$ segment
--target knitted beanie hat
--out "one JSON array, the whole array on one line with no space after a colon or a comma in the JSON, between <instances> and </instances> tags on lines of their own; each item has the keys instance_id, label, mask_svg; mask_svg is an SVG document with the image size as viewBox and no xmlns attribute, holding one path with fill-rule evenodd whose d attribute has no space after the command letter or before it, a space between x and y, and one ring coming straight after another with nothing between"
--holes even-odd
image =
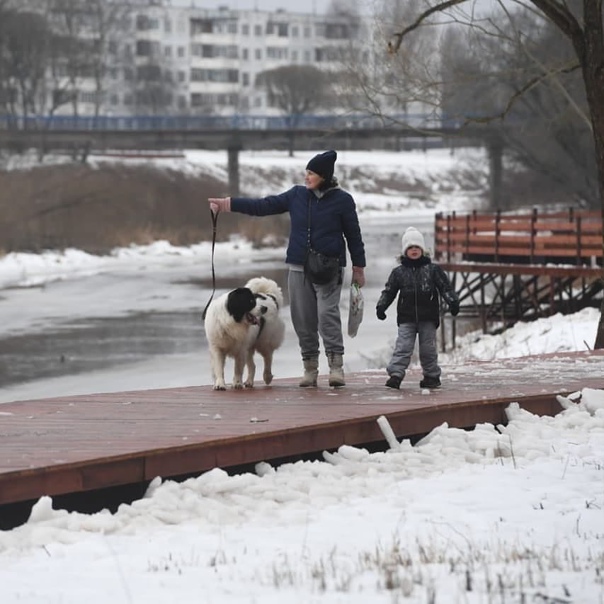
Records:
<instances>
[{"instance_id":1,"label":"knitted beanie hat","mask_svg":"<svg viewBox=\"0 0 604 604\"><path fill-rule=\"evenodd\" d=\"M408 227L405 232L402 238L402 252L404 256L408 248L412 246L417 246L421 248L423 253L425 250L425 244L423 234L414 227Z\"/></svg>"},{"instance_id":2,"label":"knitted beanie hat","mask_svg":"<svg viewBox=\"0 0 604 604\"><path fill-rule=\"evenodd\" d=\"M308 162L306 169L311 171L320 176L326 181L328 182L332 180L334 173L334 167L337 157L336 151L330 150L315 156Z\"/></svg>"}]
</instances>

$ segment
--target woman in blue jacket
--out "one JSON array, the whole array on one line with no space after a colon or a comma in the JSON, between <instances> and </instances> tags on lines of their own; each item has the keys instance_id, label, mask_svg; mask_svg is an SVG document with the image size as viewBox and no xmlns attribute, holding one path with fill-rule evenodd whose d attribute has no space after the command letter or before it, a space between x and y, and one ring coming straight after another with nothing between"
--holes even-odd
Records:
<instances>
[{"instance_id":1,"label":"woman in blue jacket","mask_svg":"<svg viewBox=\"0 0 604 604\"><path fill-rule=\"evenodd\" d=\"M351 195L340 187L333 173L337 153L331 150L313 157L307 164L304 185L298 185L280 194L259 198L209 198L210 207L214 213L231 211L256 216L274 215L288 212L290 216L290 232L285 262L289 265L288 284L292 323L298 338L304 369L304 375L299 385L303 387L316 387L319 367L319 337L321 338L329 366L329 386L340 387L345 385L343 366L344 348L340 304L343 271L347 261L346 246L352 259L352 281L362 287L364 283L365 252L355 203ZM339 258L339 269L328 283L319 285L311 282L305 275L304 268L309 246L326 256Z\"/></svg>"}]
</instances>

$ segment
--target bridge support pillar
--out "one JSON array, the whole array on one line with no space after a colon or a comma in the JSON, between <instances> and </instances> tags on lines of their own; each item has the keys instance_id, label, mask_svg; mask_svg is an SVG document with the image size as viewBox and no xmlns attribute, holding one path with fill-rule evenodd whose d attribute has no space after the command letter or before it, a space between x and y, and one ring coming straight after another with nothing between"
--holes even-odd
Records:
<instances>
[{"instance_id":1,"label":"bridge support pillar","mask_svg":"<svg viewBox=\"0 0 604 604\"><path fill-rule=\"evenodd\" d=\"M507 209L502 207L503 202L502 195L502 182L503 166L502 162L503 148L503 142L498 134L488 138L489 174L489 185L490 205L492 210L502 210Z\"/></svg>"},{"instance_id":2,"label":"bridge support pillar","mask_svg":"<svg viewBox=\"0 0 604 604\"><path fill-rule=\"evenodd\" d=\"M239 154L241 147L239 142L230 143L227 150L228 156L228 172L229 196L236 197L240 194L239 186L240 182L239 159Z\"/></svg>"}]
</instances>

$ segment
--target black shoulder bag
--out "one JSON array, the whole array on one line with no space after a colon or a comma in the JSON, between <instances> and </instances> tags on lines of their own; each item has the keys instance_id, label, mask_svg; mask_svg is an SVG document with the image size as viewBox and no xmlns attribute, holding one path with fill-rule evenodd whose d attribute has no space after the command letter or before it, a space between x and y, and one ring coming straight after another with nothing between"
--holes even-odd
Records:
<instances>
[{"instance_id":1,"label":"black shoulder bag","mask_svg":"<svg viewBox=\"0 0 604 604\"><path fill-rule=\"evenodd\" d=\"M308 204L308 217L307 240L307 253L304 268L305 275L313 284L320 285L325 285L334 279L339 274L340 268L339 257L328 257L313 249L311 245L311 201L309 197Z\"/></svg>"}]
</instances>

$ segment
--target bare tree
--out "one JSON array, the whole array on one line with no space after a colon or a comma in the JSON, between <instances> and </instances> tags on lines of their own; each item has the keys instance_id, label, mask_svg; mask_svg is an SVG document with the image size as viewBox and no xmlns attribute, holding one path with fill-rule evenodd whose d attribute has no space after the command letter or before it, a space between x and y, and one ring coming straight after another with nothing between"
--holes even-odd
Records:
<instances>
[{"instance_id":1,"label":"bare tree","mask_svg":"<svg viewBox=\"0 0 604 604\"><path fill-rule=\"evenodd\" d=\"M46 96L45 77L50 34L43 16L38 13L9 10L3 16L0 36L2 40L2 47L1 63L3 97L10 114L15 115L19 114L25 118L38 115L44 106Z\"/></svg>"},{"instance_id":2,"label":"bare tree","mask_svg":"<svg viewBox=\"0 0 604 604\"><path fill-rule=\"evenodd\" d=\"M52 73L59 74L55 78L55 97L65 96L72 104L73 115L79 115L79 97L85 86L94 104L94 114L97 118L107 99L107 76L110 68L117 69L117 40L123 37L123 27L132 10L130 4L101 0L49 0L48 13L52 19L56 50Z\"/></svg>"},{"instance_id":3,"label":"bare tree","mask_svg":"<svg viewBox=\"0 0 604 604\"><path fill-rule=\"evenodd\" d=\"M290 65L259 73L256 83L267 91L269 105L278 108L284 115L286 125L290 133L289 148L290 157L293 155L295 135L294 131L298 126L302 117L327 106L332 102L331 89L331 75L311 65Z\"/></svg>"},{"instance_id":4,"label":"bare tree","mask_svg":"<svg viewBox=\"0 0 604 604\"><path fill-rule=\"evenodd\" d=\"M383 40L389 38L397 23L413 20L419 13L421 0L381 0L377 9L375 22L369 23L365 20L362 30L353 38L342 60L343 75L337 79L337 94L339 99L344 101L351 112L373 115L385 124L420 128L427 125L430 113L437 117L440 97L437 52L437 40L432 31L425 31L416 36L397 53L389 56L387 60L383 60Z\"/></svg>"},{"instance_id":5,"label":"bare tree","mask_svg":"<svg viewBox=\"0 0 604 604\"><path fill-rule=\"evenodd\" d=\"M516 164L525 167L533 180L542 184L538 188L551 204L572 198L580 205L599 208L598 186L590 123L587 117L584 88L580 72L576 67L572 46L559 33L552 23L524 8L516 12L507 20L498 20L498 29L487 34L484 28L447 28L442 45L442 111L444 123L450 125L486 121L490 132L495 132L504 141L505 155ZM511 201L501 197L499 209L510 207ZM516 99L511 107L506 107L510 99Z\"/></svg>"},{"instance_id":6,"label":"bare tree","mask_svg":"<svg viewBox=\"0 0 604 604\"><path fill-rule=\"evenodd\" d=\"M53 84L52 97L48 114L52 115L61 105L70 103L74 117L79 114L79 88L84 78L88 76L90 60L93 44L84 37L86 26L84 8L81 0L48 0L47 15L52 22L53 34L50 47L48 76Z\"/></svg>"},{"instance_id":7,"label":"bare tree","mask_svg":"<svg viewBox=\"0 0 604 604\"><path fill-rule=\"evenodd\" d=\"M130 3L126 3L103 0L86 0L89 26L94 35L95 43L94 48L95 52L91 56L90 66L91 74L94 80L96 95L95 116L99 115L103 101L107 100L107 77L111 69L117 70L123 65L118 53L119 41L124 39L126 24L133 11Z\"/></svg>"},{"instance_id":8,"label":"bare tree","mask_svg":"<svg viewBox=\"0 0 604 604\"><path fill-rule=\"evenodd\" d=\"M593 139L598 178L598 185L603 225L604 227L604 102L604 71L602 64L604 53L604 35L603 0L578 0L574 1L552 0L513 0L512 4L531 9L534 13L551 22L557 29L572 45L576 64L581 73L584 86L588 117ZM456 14L452 10L464 4L472 4L470 0L443 0L429 2L421 13L407 25L394 31L388 46L390 54L395 55L402 49L404 40L414 33L429 25L433 25L435 17L452 19L459 22ZM549 69L516 93L506 104L504 112L513 107L517 100L539 80L549 76ZM594 346L599 349L604 348L604 298ZM476 25L476 15L472 13L463 17L469 26ZM499 0L498 4L505 13L509 15L508 3ZM602 244L604 264L604 235ZM604 285L604 265L602 280Z\"/></svg>"},{"instance_id":9,"label":"bare tree","mask_svg":"<svg viewBox=\"0 0 604 604\"><path fill-rule=\"evenodd\" d=\"M12 91L9 84L8 51L9 37L10 33L7 25L9 22L9 13L10 9L7 0L0 0L0 112L7 115L13 115L12 106L14 101Z\"/></svg>"}]
</instances>

